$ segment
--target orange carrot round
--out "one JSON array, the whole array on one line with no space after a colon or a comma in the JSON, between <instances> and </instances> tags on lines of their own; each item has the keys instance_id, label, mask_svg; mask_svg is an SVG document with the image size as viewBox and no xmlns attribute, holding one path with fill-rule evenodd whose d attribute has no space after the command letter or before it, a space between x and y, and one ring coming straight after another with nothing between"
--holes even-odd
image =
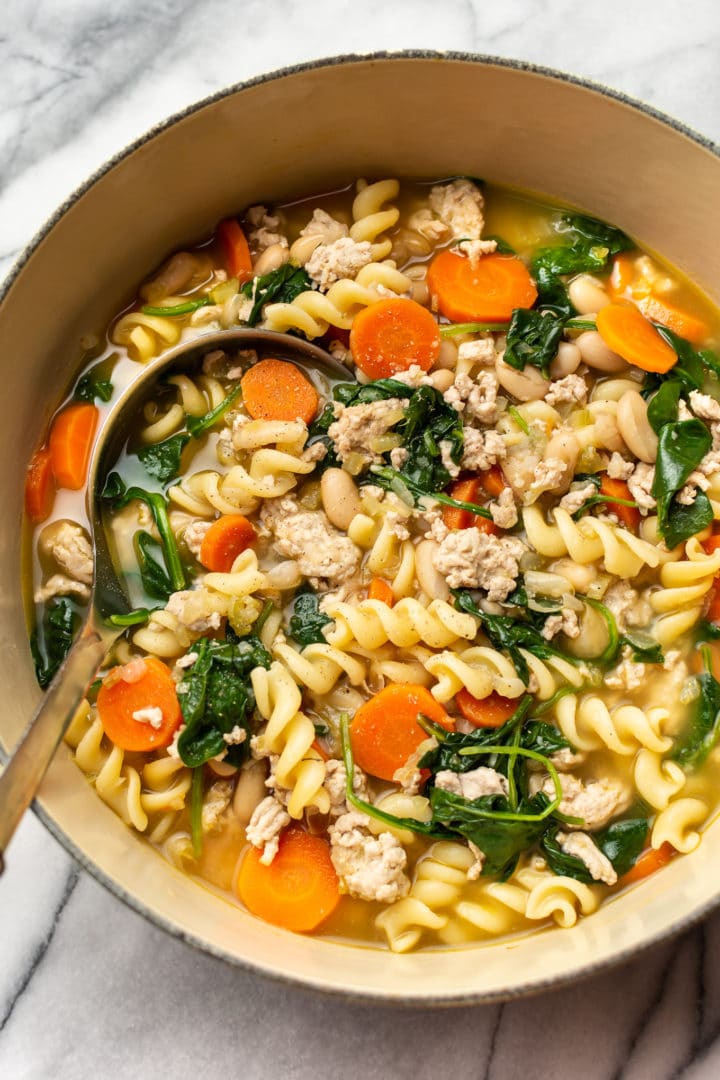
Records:
<instances>
[{"instance_id":1,"label":"orange carrot round","mask_svg":"<svg viewBox=\"0 0 720 1080\"><path fill-rule=\"evenodd\" d=\"M167 666L154 657L147 657L139 663L134 660L122 667L116 667L109 672L98 692L97 709L105 733L110 740L125 751L143 752L162 748L169 745L182 719L175 683ZM138 718L133 715L145 710L160 710L159 714L149 713Z\"/></svg>"},{"instance_id":2,"label":"orange carrot round","mask_svg":"<svg viewBox=\"0 0 720 1080\"><path fill-rule=\"evenodd\" d=\"M677 355L652 325L632 303L611 303L598 313L596 319L597 330L607 345L630 364L648 372L667 373L677 361Z\"/></svg>"},{"instance_id":3,"label":"orange carrot round","mask_svg":"<svg viewBox=\"0 0 720 1080\"><path fill-rule=\"evenodd\" d=\"M329 843L318 836L312 836L296 827L287 830L280 836L278 853L268 866L260 862L261 852L253 846L246 852L239 869L236 887L240 900L251 913L274 925L296 932L308 932L314 930L333 912L340 900L339 882L331 860Z\"/></svg>"},{"instance_id":4,"label":"orange carrot round","mask_svg":"<svg viewBox=\"0 0 720 1080\"><path fill-rule=\"evenodd\" d=\"M456 322L509 322L515 308L531 308L537 297L537 291L525 265L515 256L492 254L481 257L474 266L468 257L446 250L437 255L430 265L427 278L430 293L437 297L439 311L447 318Z\"/></svg>"},{"instance_id":5,"label":"orange carrot round","mask_svg":"<svg viewBox=\"0 0 720 1080\"><path fill-rule=\"evenodd\" d=\"M266 359L250 367L241 380L243 402L247 411L252 418L279 421L293 421L299 418L309 425L317 413L319 401L317 393L309 379L292 363L276 359Z\"/></svg>"},{"instance_id":6,"label":"orange carrot round","mask_svg":"<svg viewBox=\"0 0 720 1080\"><path fill-rule=\"evenodd\" d=\"M501 469L498 465L494 465L478 474L478 479L483 490L489 495L493 497L498 497L508 486Z\"/></svg>"},{"instance_id":7,"label":"orange carrot round","mask_svg":"<svg viewBox=\"0 0 720 1080\"><path fill-rule=\"evenodd\" d=\"M427 735L416 721L420 713L448 730L453 728L452 720L427 689L420 685L410 684L391 684L376 694L359 708L350 726L350 736L354 757L358 766L372 776L391 781L396 771L403 767Z\"/></svg>"},{"instance_id":8,"label":"orange carrot round","mask_svg":"<svg viewBox=\"0 0 720 1080\"><path fill-rule=\"evenodd\" d=\"M256 530L247 518L239 514L229 514L223 516L214 522L203 538L200 550L199 561L210 571L225 573L230 571L236 558L252 544L256 537Z\"/></svg>"},{"instance_id":9,"label":"orange carrot round","mask_svg":"<svg viewBox=\"0 0 720 1080\"><path fill-rule=\"evenodd\" d=\"M374 577L371 582L368 591L368 599L381 601L391 608L394 603L394 594L392 588L388 582L378 577Z\"/></svg>"},{"instance_id":10,"label":"orange carrot round","mask_svg":"<svg viewBox=\"0 0 720 1080\"><path fill-rule=\"evenodd\" d=\"M468 510L457 507L444 506L442 513L444 523L448 529L465 529L473 527L487 534L499 534L501 530L492 520L475 514ZM484 486L482 477L477 476L466 479L458 480L451 485L449 493L451 497L460 501L471 502L482 506L484 499L480 502L486 490Z\"/></svg>"},{"instance_id":11,"label":"orange carrot round","mask_svg":"<svg viewBox=\"0 0 720 1080\"><path fill-rule=\"evenodd\" d=\"M615 514L623 525L632 532L638 531L642 515L637 507L632 507L610 501L605 507L608 512ZM600 493L611 498L633 501L633 497L625 481L610 477L607 473L603 473L601 478Z\"/></svg>"},{"instance_id":12,"label":"orange carrot round","mask_svg":"<svg viewBox=\"0 0 720 1080\"><path fill-rule=\"evenodd\" d=\"M50 451L47 446L36 452L32 459L26 476L25 493L25 506L27 515L34 524L40 523L47 519L52 509L55 493L55 485Z\"/></svg>"},{"instance_id":13,"label":"orange carrot round","mask_svg":"<svg viewBox=\"0 0 720 1080\"><path fill-rule=\"evenodd\" d=\"M252 259L246 237L238 221L232 217L220 222L217 231L217 235L223 247L226 265L230 275L243 281L252 276Z\"/></svg>"},{"instance_id":14,"label":"orange carrot round","mask_svg":"<svg viewBox=\"0 0 720 1080\"><path fill-rule=\"evenodd\" d=\"M669 842L665 842L657 849L648 849L640 855L633 867L619 879L618 885L622 887L638 881L650 875L669 863L676 851Z\"/></svg>"},{"instance_id":15,"label":"orange carrot round","mask_svg":"<svg viewBox=\"0 0 720 1080\"><path fill-rule=\"evenodd\" d=\"M49 438L49 449L53 473L59 487L78 490L84 486L87 478L87 471L99 414L97 407L93 404L81 402L72 404L57 415L52 425Z\"/></svg>"},{"instance_id":16,"label":"orange carrot round","mask_svg":"<svg viewBox=\"0 0 720 1080\"><path fill-rule=\"evenodd\" d=\"M708 326L702 319L692 314L664 299L651 295L637 300L637 306L646 318L666 327L678 335L697 345L701 345L709 334Z\"/></svg>"},{"instance_id":17,"label":"orange carrot round","mask_svg":"<svg viewBox=\"0 0 720 1080\"><path fill-rule=\"evenodd\" d=\"M625 253L619 253L614 258L609 281L609 291L615 298L622 298L630 296L635 275L635 263L633 258Z\"/></svg>"},{"instance_id":18,"label":"orange carrot round","mask_svg":"<svg viewBox=\"0 0 720 1080\"><path fill-rule=\"evenodd\" d=\"M437 322L429 311L413 300L399 298L380 300L363 309L355 316L350 334L350 346L354 361L361 371L371 379L385 378L406 370L415 363L427 372L439 357L441 339Z\"/></svg>"},{"instance_id":19,"label":"orange carrot round","mask_svg":"<svg viewBox=\"0 0 720 1080\"><path fill-rule=\"evenodd\" d=\"M502 726L514 713L518 704L517 700L504 697L493 691L485 699L479 699L472 696L464 686L458 692L455 697L456 704L462 716L476 727L497 728Z\"/></svg>"}]
</instances>

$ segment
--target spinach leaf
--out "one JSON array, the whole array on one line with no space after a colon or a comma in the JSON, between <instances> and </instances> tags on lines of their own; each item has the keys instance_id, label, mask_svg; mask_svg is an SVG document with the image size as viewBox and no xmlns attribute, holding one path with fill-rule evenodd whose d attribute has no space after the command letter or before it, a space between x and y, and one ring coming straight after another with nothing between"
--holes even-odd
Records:
<instances>
[{"instance_id":1,"label":"spinach leaf","mask_svg":"<svg viewBox=\"0 0 720 1080\"><path fill-rule=\"evenodd\" d=\"M538 308L552 311L566 318L575 312L561 277L568 275L605 269L611 255L633 247L633 242L620 229L584 215L563 215L561 233L568 242L560 246L544 247L536 252L531 263L531 269L539 293Z\"/></svg>"},{"instance_id":2,"label":"spinach leaf","mask_svg":"<svg viewBox=\"0 0 720 1080\"><path fill-rule=\"evenodd\" d=\"M550 365L556 356L563 332L563 320L542 312L518 308L513 311L507 334L507 345L504 356L505 363L518 370L523 370L528 363L540 369L543 375L548 379Z\"/></svg>"},{"instance_id":3,"label":"spinach leaf","mask_svg":"<svg viewBox=\"0 0 720 1080\"><path fill-rule=\"evenodd\" d=\"M713 520L713 511L709 500L703 491L698 490L693 503L689 505L684 505L673 500L668 511L667 520L663 534L664 540L669 548L673 548L696 534L711 524Z\"/></svg>"},{"instance_id":4,"label":"spinach leaf","mask_svg":"<svg viewBox=\"0 0 720 1080\"><path fill-rule=\"evenodd\" d=\"M514 248L500 236L496 234L490 234L484 237L485 240L494 240L497 246L496 251L500 254L515 255L517 254Z\"/></svg>"},{"instance_id":5,"label":"spinach leaf","mask_svg":"<svg viewBox=\"0 0 720 1080\"><path fill-rule=\"evenodd\" d=\"M354 383L344 383L334 386L333 395L335 400L346 406L371 403L380 400L386 400L392 398L411 398L414 392L410 386L398 380L390 378L384 378L362 385Z\"/></svg>"},{"instance_id":6,"label":"spinach leaf","mask_svg":"<svg viewBox=\"0 0 720 1080\"><path fill-rule=\"evenodd\" d=\"M662 383L656 393L649 402L647 412L648 419L655 433L659 435L663 425L677 421L679 401L683 387L680 381L676 379L669 379Z\"/></svg>"},{"instance_id":7,"label":"spinach leaf","mask_svg":"<svg viewBox=\"0 0 720 1080\"><path fill-rule=\"evenodd\" d=\"M252 279L240 287L240 292L253 300L253 305L247 320L247 326L255 326L260 318L262 307L269 302L290 303L301 293L312 288L312 280L303 268L288 262L267 274Z\"/></svg>"},{"instance_id":8,"label":"spinach leaf","mask_svg":"<svg viewBox=\"0 0 720 1080\"><path fill-rule=\"evenodd\" d=\"M651 492L657 501L659 527L663 537L668 524L670 509L673 498L686 482L690 474L698 465L711 448L712 440L706 425L697 419L667 423L662 428L660 432L655 476Z\"/></svg>"},{"instance_id":9,"label":"spinach leaf","mask_svg":"<svg viewBox=\"0 0 720 1080\"><path fill-rule=\"evenodd\" d=\"M620 638L620 644L627 646L632 650L632 660L637 663L663 664L664 660L661 644L649 636L637 632L625 633Z\"/></svg>"},{"instance_id":10,"label":"spinach leaf","mask_svg":"<svg viewBox=\"0 0 720 1080\"><path fill-rule=\"evenodd\" d=\"M239 639L229 635L223 640L202 639L193 649L199 654L196 662L185 674L178 688L178 697L186 726L178 740L178 750L184 763L190 767L196 768L225 750L227 763L238 765L247 757L250 731L249 722L255 701L249 674L256 667L270 668L271 657L258 638L251 636ZM222 735L231 733L236 726L246 729L247 737L241 744L227 744Z\"/></svg>"},{"instance_id":11,"label":"spinach leaf","mask_svg":"<svg viewBox=\"0 0 720 1080\"><path fill-rule=\"evenodd\" d=\"M185 572L181 561L174 534L170 526L168 514L168 502L160 492L150 492L138 486L127 487L121 476L116 472L111 472L107 478L100 498L111 503L116 509L120 509L134 499L145 502L151 512L161 538L166 566L173 591L183 590L186 583Z\"/></svg>"},{"instance_id":12,"label":"spinach leaf","mask_svg":"<svg viewBox=\"0 0 720 1080\"><path fill-rule=\"evenodd\" d=\"M163 555L163 547L148 532L141 530L136 533L133 541L143 587L147 595L156 599L167 601L174 590L165 568L155 557L156 552Z\"/></svg>"},{"instance_id":13,"label":"spinach leaf","mask_svg":"<svg viewBox=\"0 0 720 1080\"><path fill-rule=\"evenodd\" d=\"M599 850L608 858L619 877L628 872L634 864L645 846L648 830L648 821L643 818L633 818L615 822L600 832L592 834L591 838ZM596 883L584 863L576 856L563 852L556 838L559 828L548 831L542 840L541 846L551 869L555 874L571 877L586 884Z\"/></svg>"},{"instance_id":14,"label":"spinach leaf","mask_svg":"<svg viewBox=\"0 0 720 1080\"><path fill-rule=\"evenodd\" d=\"M676 741L671 757L685 769L693 769L702 764L716 743L720 732L720 685L711 672L707 647L702 652L707 670L696 677L701 692L694 704L693 712L687 729L683 736Z\"/></svg>"},{"instance_id":15,"label":"spinach leaf","mask_svg":"<svg viewBox=\"0 0 720 1080\"><path fill-rule=\"evenodd\" d=\"M49 602L45 608L42 625L33 632L30 644L38 683L43 690L49 685L65 658L73 642L74 635L79 621L71 602L67 597L56 597Z\"/></svg>"},{"instance_id":16,"label":"spinach leaf","mask_svg":"<svg viewBox=\"0 0 720 1080\"><path fill-rule=\"evenodd\" d=\"M563 231L569 231L575 238L580 237L597 246L606 247L609 253L613 255L634 248L634 243L628 235L616 227L594 218L579 214L564 214L561 220L564 227Z\"/></svg>"},{"instance_id":17,"label":"spinach leaf","mask_svg":"<svg viewBox=\"0 0 720 1080\"><path fill-rule=\"evenodd\" d=\"M526 749L534 751L548 757L564 749L572 749L571 744L554 724L535 719L525 723L522 729L520 745Z\"/></svg>"},{"instance_id":18,"label":"spinach leaf","mask_svg":"<svg viewBox=\"0 0 720 1080\"><path fill-rule=\"evenodd\" d=\"M494 648L507 650L519 677L527 685L529 681L529 667L519 648L524 648L540 659L548 659L554 656L560 656L573 663L580 663L577 659L563 653L549 644L542 634L541 627L546 620L541 614L536 622L533 614L528 608L524 613L524 619L516 616L500 616L488 614L478 607L468 590L453 590L455 606L460 610L473 615L481 621L482 628Z\"/></svg>"},{"instance_id":19,"label":"spinach leaf","mask_svg":"<svg viewBox=\"0 0 720 1080\"><path fill-rule=\"evenodd\" d=\"M212 428L238 398L241 393L241 386L238 384L216 407L199 417L188 415L186 419L187 430L193 438L197 438Z\"/></svg>"},{"instance_id":20,"label":"spinach leaf","mask_svg":"<svg viewBox=\"0 0 720 1080\"><path fill-rule=\"evenodd\" d=\"M106 403L110 401L114 388L111 379L104 374L105 364L101 363L88 370L79 380L75 388L73 397L77 400L93 403L96 399Z\"/></svg>"},{"instance_id":21,"label":"spinach leaf","mask_svg":"<svg viewBox=\"0 0 720 1080\"><path fill-rule=\"evenodd\" d=\"M509 812L509 801L503 796L487 796L474 800L467 800L446 790L434 787L430 795L433 820L476 844L485 855L482 872L483 876L502 874L520 854L535 843L543 834L548 825L545 819L535 817L531 820L499 818L491 816L497 811ZM523 799L518 806L518 814L539 815L549 803L544 793L538 793L531 799Z\"/></svg>"},{"instance_id":22,"label":"spinach leaf","mask_svg":"<svg viewBox=\"0 0 720 1080\"><path fill-rule=\"evenodd\" d=\"M137 457L150 475L162 483L168 482L179 475L182 451L191 438L189 434L177 434L159 443L149 445L138 451Z\"/></svg>"},{"instance_id":23,"label":"spinach leaf","mask_svg":"<svg viewBox=\"0 0 720 1080\"><path fill-rule=\"evenodd\" d=\"M293 605L293 613L289 621L288 636L295 640L303 648L312 643L326 643L326 639L322 631L323 626L333 623L331 619L319 610L319 596L310 588L297 592Z\"/></svg>"},{"instance_id":24,"label":"spinach leaf","mask_svg":"<svg viewBox=\"0 0 720 1080\"><path fill-rule=\"evenodd\" d=\"M483 747L508 745L523 722L532 704L532 696L523 694L513 715L498 728L477 728L469 733L449 732L421 716L418 722L423 729L437 740L437 745L425 754L419 764L419 768L428 769L434 774L440 771L447 770L460 773L469 771L478 767L478 762L475 757L460 752L472 749L481 751ZM531 742L534 737L534 732L531 728L528 738ZM521 743L524 747L525 732L523 728ZM533 745L526 749L537 749Z\"/></svg>"}]
</instances>

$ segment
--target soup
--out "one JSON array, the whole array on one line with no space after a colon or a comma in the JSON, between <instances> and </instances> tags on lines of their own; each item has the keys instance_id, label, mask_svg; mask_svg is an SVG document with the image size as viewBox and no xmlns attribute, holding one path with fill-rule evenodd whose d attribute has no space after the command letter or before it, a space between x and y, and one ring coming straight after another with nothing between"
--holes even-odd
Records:
<instances>
[{"instance_id":1,"label":"soup","mask_svg":"<svg viewBox=\"0 0 720 1080\"><path fill-rule=\"evenodd\" d=\"M348 371L336 380L270 355L209 348L199 367L167 376L145 408L101 494L106 533L132 607L126 628L70 726L67 741L98 795L174 864L276 925L393 949L454 946L576 921L700 842L700 831L715 809L720 684L716 679L720 549L720 406L717 314L688 281L613 226L518 192L458 177L430 183L379 181L222 221L211 238L173 254L140 288L137 301L110 326L107 344L87 340L84 370L31 463L26 490L34 654L40 685L47 685L67 652L90 594L93 567L81 496L94 434L105 407L142 365L181 341L242 324L289 332L322 344Z\"/></svg>"}]
</instances>

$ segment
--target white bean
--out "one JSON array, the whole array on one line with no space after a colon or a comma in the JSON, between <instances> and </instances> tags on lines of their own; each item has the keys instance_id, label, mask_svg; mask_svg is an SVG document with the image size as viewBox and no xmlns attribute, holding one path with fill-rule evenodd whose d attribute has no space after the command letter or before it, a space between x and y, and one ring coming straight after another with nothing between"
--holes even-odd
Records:
<instances>
[{"instance_id":1,"label":"white bean","mask_svg":"<svg viewBox=\"0 0 720 1080\"><path fill-rule=\"evenodd\" d=\"M637 389L637 384L632 380L619 378L617 379L606 379L596 383L591 394L591 401L619 401L622 396L629 391Z\"/></svg>"},{"instance_id":2,"label":"white bean","mask_svg":"<svg viewBox=\"0 0 720 1080\"><path fill-rule=\"evenodd\" d=\"M411 286L410 293L413 300L423 306L428 306L430 298L429 286L423 281L414 281Z\"/></svg>"},{"instance_id":3,"label":"white bean","mask_svg":"<svg viewBox=\"0 0 720 1080\"><path fill-rule=\"evenodd\" d=\"M581 363L581 355L580 350L575 343L562 341L559 345L557 354L550 366L550 373L553 379L560 379L575 372Z\"/></svg>"},{"instance_id":4,"label":"white bean","mask_svg":"<svg viewBox=\"0 0 720 1080\"><path fill-rule=\"evenodd\" d=\"M578 637L566 640L563 647L572 655L579 658L588 658L597 657L608 644L608 630L605 621L599 612L586 605L580 620L580 633Z\"/></svg>"},{"instance_id":5,"label":"white bean","mask_svg":"<svg viewBox=\"0 0 720 1080\"><path fill-rule=\"evenodd\" d=\"M618 429L621 436L630 451L643 462L652 464L657 460L658 438L647 418L647 404L637 390L629 390L618 400L617 417Z\"/></svg>"},{"instance_id":6,"label":"white bean","mask_svg":"<svg viewBox=\"0 0 720 1080\"><path fill-rule=\"evenodd\" d=\"M456 343L448 338L444 338L441 342L439 354L438 358L434 366L435 370L442 369L454 370L457 364L458 354L458 347Z\"/></svg>"},{"instance_id":7,"label":"white bean","mask_svg":"<svg viewBox=\"0 0 720 1080\"><path fill-rule=\"evenodd\" d=\"M290 560L285 560L274 565L266 574L267 583L269 587L283 591L289 589L296 588L300 583L302 575L301 576L297 562Z\"/></svg>"},{"instance_id":8,"label":"white bean","mask_svg":"<svg viewBox=\"0 0 720 1080\"><path fill-rule=\"evenodd\" d=\"M575 278L568 287L569 298L580 315L594 314L611 303L611 299L599 281L590 275L584 274Z\"/></svg>"},{"instance_id":9,"label":"white bean","mask_svg":"<svg viewBox=\"0 0 720 1080\"><path fill-rule=\"evenodd\" d=\"M258 256L253 265L253 275L259 275L266 274L278 268L283 265L289 260L290 254L288 247L278 243L269 246Z\"/></svg>"},{"instance_id":10,"label":"white bean","mask_svg":"<svg viewBox=\"0 0 720 1080\"><path fill-rule=\"evenodd\" d=\"M264 761L250 763L241 769L239 775L233 798L233 812L243 826L248 824L255 809L268 793L265 784L266 771Z\"/></svg>"},{"instance_id":11,"label":"white bean","mask_svg":"<svg viewBox=\"0 0 720 1080\"><path fill-rule=\"evenodd\" d=\"M323 473L321 481L321 495L323 507L330 522L337 528L346 531L354 517L362 511L357 488L351 476L344 469L330 468Z\"/></svg>"},{"instance_id":12,"label":"white bean","mask_svg":"<svg viewBox=\"0 0 720 1080\"><path fill-rule=\"evenodd\" d=\"M601 400L590 404L588 408L594 418L594 422L592 426L582 430L589 433L590 439L588 443L597 447L620 452L624 449L624 443L619 431L617 416L617 403L613 401Z\"/></svg>"},{"instance_id":13,"label":"white bean","mask_svg":"<svg viewBox=\"0 0 720 1080\"><path fill-rule=\"evenodd\" d=\"M617 372L625 369L627 365L625 361L608 347L598 331L591 330L582 332L576 339L576 344L580 350L583 361L590 367L597 370L609 372Z\"/></svg>"},{"instance_id":14,"label":"white bean","mask_svg":"<svg viewBox=\"0 0 720 1080\"><path fill-rule=\"evenodd\" d=\"M549 570L566 578L577 591L584 593L596 579L598 572L596 567L592 564L580 565L570 558L562 558L549 565Z\"/></svg>"},{"instance_id":15,"label":"white bean","mask_svg":"<svg viewBox=\"0 0 720 1080\"><path fill-rule=\"evenodd\" d=\"M543 399L548 391L550 384L549 380L545 379L537 368L527 366L524 371L520 371L506 364L502 358L498 357L496 364L496 372L500 383L504 389L519 401L530 401Z\"/></svg>"},{"instance_id":16,"label":"white bean","mask_svg":"<svg viewBox=\"0 0 720 1080\"><path fill-rule=\"evenodd\" d=\"M558 431L549 439L544 452L544 460L547 461L552 458L559 459L568 466L568 472L571 477L575 471L580 450L580 446L577 437L572 432L564 431Z\"/></svg>"},{"instance_id":17,"label":"white bean","mask_svg":"<svg viewBox=\"0 0 720 1080\"><path fill-rule=\"evenodd\" d=\"M440 369L432 372L430 377L433 387L442 393L448 390L454 381L454 374L451 370L445 369Z\"/></svg>"},{"instance_id":18,"label":"white bean","mask_svg":"<svg viewBox=\"0 0 720 1080\"><path fill-rule=\"evenodd\" d=\"M433 599L447 600L449 596L449 588L445 579L434 566L433 558L438 549L437 543L432 540L422 540L415 549L415 566L416 576L421 588L426 595Z\"/></svg>"}]
</instances>

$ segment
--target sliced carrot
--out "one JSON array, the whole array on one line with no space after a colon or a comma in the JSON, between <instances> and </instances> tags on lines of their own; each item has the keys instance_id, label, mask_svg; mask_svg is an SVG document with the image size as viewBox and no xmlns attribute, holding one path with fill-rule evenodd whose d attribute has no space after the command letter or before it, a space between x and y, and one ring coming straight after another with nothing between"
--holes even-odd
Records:
<instances>
[{"instance_id":1,"label":"sliced carrot","mask_svg":"<svg viewBox=\"0 0 720 1080\"><path fill-rule=\"evenodd\" d=\"M217 231L217 235L223 247L227 269L230 275L244 281L252 276L252 259L246 237L238 221L232 217L220 222Z\"/></svg>"},{"instance_id":2,"label":"sliced carrot","mask_svg":"<svg viewBox=\"0 0 720 1080\"><path fill-rule=\"evenodd\" d=\"M311 744L311 748L315 750L325 762L331 758L329 754L320 742L318 738L315 738Z\"/></svg>"},{"instance_id":3,"label":"sliced carrot","mask_svg":"<svg viewBox=\"0 0 720 1080\"><path fill-rule=\"evenodd\" d=\"M72 404L58 414L52 424L49 439L49 449L54 476L59 487L78 490L84 486L87 478L87 471L99 414L97 407L93 404L81 402Z\"/></svg>"},{"instance_id":4,"label":"sliced carrot","mask_svg":"<svg viewBox=\"0 0 720 1080\"><path fill-rule=\"evenodd\" d=\"M309 425L317 413L319 401L317 392L308 378L292 363L276 359L265 359L249 368L241 380L243 403L251 418L281 421L302 420Z\"/></svg>"},{"instance_id":5,"label":"sliced carrot","mask_svg":"<svg viewBox=\"0 0 720 1080\"><path fill-rule=\"evenodd\" d=\"M709 335L709 328L703 320L666 300L652 295L637 300L637 306L645 317L668 328L675 333L696 345L701 345Z\"/></svg>"},{"instance_id":6,"label":"sliced carrot","mask_svg":"<svg viewBox=\"0 0 720 1080\"><path fill-rule=\"evenodd\" d=\"M381 601L391 608L394 603L394 594L392 588L388 582L378 577L374 577L371 582L368 591L368 599Z\"/></svg>"},{"instance_id":7,"label":"sliced carrot","mask_svg":"<svg viewBox=\"0 0 720 1080\"><path fill-rule=\"evenodd\" d=\"M478 477L482 488L487 494L493 497L498 497L508 486L501 469L498 465L493 465L488 469L480 473Z\"/></svg>"},{"instance_id":8,"label":"sliced carrot","mask_svg":"<svg viewBox=\"0 0 720 1080\"><path fill-rule=\"evenodd\" d=\"M48 446L36 452L32 459L26 476L25 491L25 506L27 515L34 524L42 523L48 517L52 509L55 493L55 484L52 467L51 455Z\"/></svg>"},{"instance_id":9,"label":"sliced carrot","mask_svg":"<svg viewBox=\"0 0 720 1080\"><path fill-rule=\"evenodd\" d=\"M375 695L358 709L350 727L350 735L353 753L357 765L372 776L391 781L394 775L407 761L427 735L416 721L420 713L448 730L453 729L453 721L425 687L413 684L391 684Z\"/></svg>"},{"instance_id":10,"label":"sliced carrot","mask_svg":"<svg viewBox=\"0 0 720 1080\"><path fill-rule=\"evenodd\" d=\"M702 546L706 552L706 553L710 555L720 548L720 531L715 532L704 541L703 541Z\"/></svg>"},{"instance_id":11,"label":"sliced carrot","mask_svg":"<svg viewBox=\"0 0 720 1080\"><path fill-rule=\"evenodd\" d=\"M393 298L380 300L359 311L354 319L350 335L350 347L355 364L371 379L387 378L416 364L424 371L429 370L439 357L441 341L438 325L432 313L411 299Z\"/></svg>"},{"instance_id":12,"label":"sliced carrot","mask_svg":"<svg viewBox=\"0 0 720 1080\"><path fill-rule=\"evenodd\" d=\"M612 269L609 280L609 291L616 298L624 298L630 295L635 275L635 263L633 258L625 253L620 253L614 257Z\"/></svg>"},{"instance_id":13,"label":"sliced carrot","mask_svg":"<svg viewBox=\"0 0 720 1080\"><path fill-rule=\"evenodd\" d=\"M126 751L144 752L168 746L183 719L176 691L176 685L167 666L155 657L147 657L142 661L144 669L135 661L109 672L98 692L97 701L98 714L107 737L116 745ZM159 710L159 714L136 719L134 714L148 709Z\"/></svg>"},{"instance_id":14,"label":"sliced carrot","mask_svg":"<svg viewBox=\"0 0 720 1080\"><path fill-rule=\"evenodd\" d=\"M515 308L531 308L537 297L537 291L526 267L517 257L498 254L484 255L474 266L469 258L447 250L435 257L428 270L427 281L431 295L437 297L439 311L447 318L456 322L509 322Z\"/></svg>"},{"instance_id":15,"label":"sliced carrot","mask_svg":"<svg viewBox=\"0 0 720 1080\"><path fill-rule=\"evenodd\" d=\"M455 696L455 702L462 716L476 727L499 728L514 714L518 704L517 700L504 697L493 691L485 699L479 699L472 696L464 686Z\"/></svg>"},{"instance_id":16,"label":"sliced carrot","mask_svg":"<svg viewBox=\"0 0 720 1080\"><path fill-rule=\"evenodd\" d=\"M667 373L677 361L677 356L673 349L665 342L657 331L635 306L629 303L611 303L598 313L596 319L597 330L607 345L630 364L648 372Z\"/></svg>"},{"instance_id":17,"label":"sliced carrot","mask_svg":"<svg viewBox=\"0 0 720 1080\"><path fill-rule=\"evenodd\" d=\"M247 518L239 514L227 514L215 521L202 539L199 560L209 571L225 573L230 571L236 558L250 546L256 538L256 530Z\"/></svg>"},{"instance_id":18,"label":"sliced carrot","mask_svg":"<svg viewBox=\"0 0 720 1080\"><path fill-rule=\"evenodd\" d=\"M622 887L638 881L652 874L669 863L675 853L675 849L668 842L664 842L658 849L648 849L640 855L633 867L619 879L618 885Z\"/></svg>"},{"instance_id":19,"label":"sliced carrot","mask_svg":"<svg viewBox=\"0 0 720 1080\"><path fill-rule=\"evenodd\" d=\"M450 529L463 529L474 527L487 534L499 534L501 530L491 520L472 513L471 511L456 507L443 506L443 523ZM451 485L449 493L452 498L462 501L483 505L484 500L481 494L485 492L482 476L477 476L466 479L457 480Z\"/></svg>"},{"instance_id":20,"label":"sliced carrot","mask_svg":"<svg viewBox=\"0 0 720 1080\"><path fill-rule=\"evenodd\" d=\"M637 507L632 507L610 501L604 508L609 512L615 514L622 524L632 532L638 531L642 515ZM601 477L600 493L611 498L633 501L633 497L625 481L621 479L609 477L607 473L603 473Z\"/></svg>"},{"instance_id":21,"label":"sliced carrot","mask_svg":"<svg viewBox=\"0 0 720 1080\"><path fill-rule=\"evenodd\" d=\"M242 860L237 879L237 891L240 899L251 913L274 925L296 932L308 932L314 930L333 912L340 900L339 881L330 857L330 845L322 837L309 835L296 826L287 830L280 836L278 853L268 866L260 861L262 852L252 846Z\"/></svg>"}]
</instances>

